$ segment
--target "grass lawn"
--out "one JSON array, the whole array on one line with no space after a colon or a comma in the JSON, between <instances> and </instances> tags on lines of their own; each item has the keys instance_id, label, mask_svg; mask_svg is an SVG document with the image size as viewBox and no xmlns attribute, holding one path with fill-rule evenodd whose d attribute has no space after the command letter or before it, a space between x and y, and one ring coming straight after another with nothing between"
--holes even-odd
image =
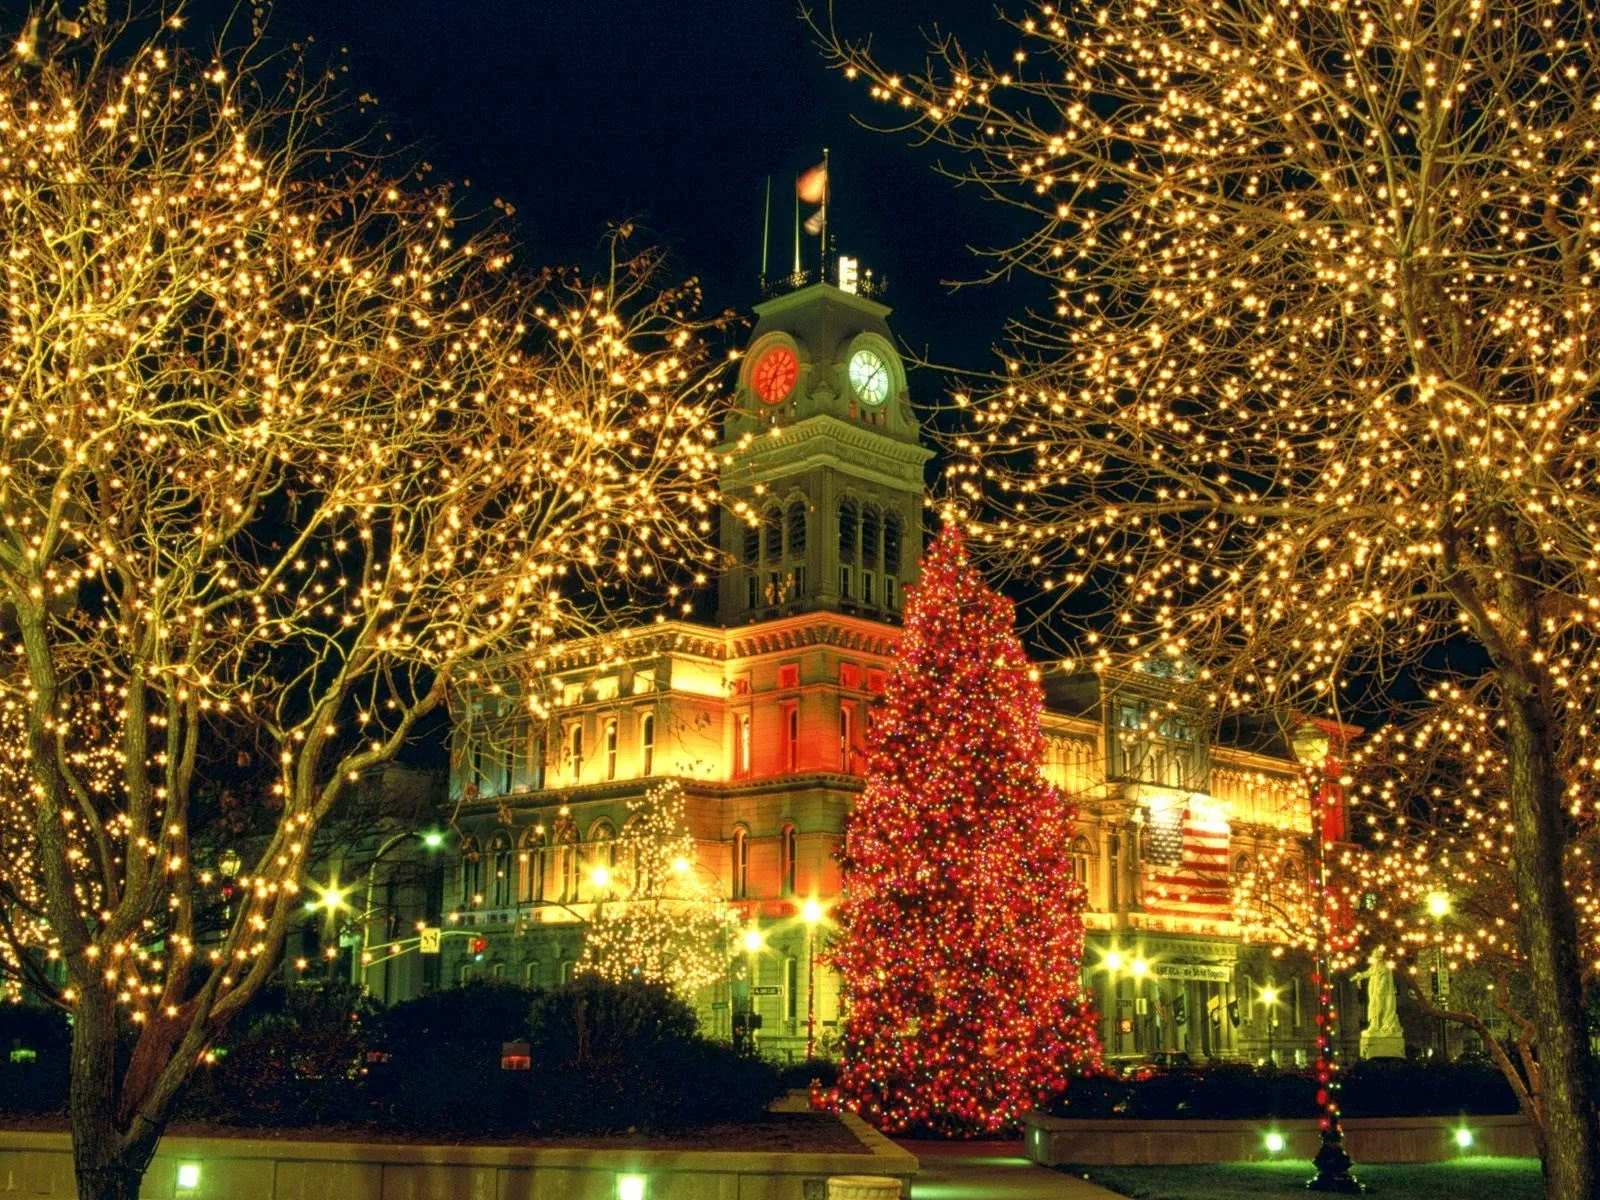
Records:
<instances>
[{"instance_id":1,"label":"grass lawn","mask_svg":"<svg viewBox=\"0 0 1600 1200\"><path fill-rule=\"evenodd\" d=\"M1135 1200L1235 1200L1240 1197L1305 1198L1304 1183L1314 1170L1304 1161L1173 1166L1110 1166L1063 1169ZM1529 1158L1482 1158L1419 1164L1357 1164L1354 1174L1384 1200L1467 1200L1474 1197L1492 1197L1496 1200L1542 1200L1544 1193L1538 1160Z\"/></svg>"}]
</instances>

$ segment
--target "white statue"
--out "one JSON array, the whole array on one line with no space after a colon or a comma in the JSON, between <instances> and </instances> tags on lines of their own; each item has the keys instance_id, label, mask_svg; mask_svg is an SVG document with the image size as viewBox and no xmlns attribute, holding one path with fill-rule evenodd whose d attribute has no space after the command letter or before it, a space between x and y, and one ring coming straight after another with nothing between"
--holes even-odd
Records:
<instances>
[{"instance_id":1,"label":"white statue","mask_svg":"<svg viewBox=\"0 0 1600 1200\"><path fill-rule=\"evenodd\" d=\"M1361 1050L1364 1057L1403 1057L1403 1033L1398 1016L1396 988L1392 970L1377 947L1369 955L1367 968L1352 974L1352 981L1366 980L1366 1008L1367 1024L1361 1035Z\"/></svg>"}]
</instances>

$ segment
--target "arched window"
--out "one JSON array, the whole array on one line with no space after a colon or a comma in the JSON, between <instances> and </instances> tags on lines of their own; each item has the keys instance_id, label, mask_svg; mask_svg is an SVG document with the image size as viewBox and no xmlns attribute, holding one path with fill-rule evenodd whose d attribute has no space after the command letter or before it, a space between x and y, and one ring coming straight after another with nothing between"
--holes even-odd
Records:
<instances>
[{"instance_id":1,"label":"arched window","mask_svg":"<svg viewBox=\"0 0 1600 1200\"><path fill-rule=\"evenodd\" d=\"M1121 866L1120 849L1120 836L1114 832L1106 836L1106 847L1108 866L1107 906L1109 911L1118 912L1120 898L1119 878Z\"/></svg>"},{"instance_id":2,"label":"arched window","mask_svg":"<svg viewBox=\"0 0 1600 1200\"><path fill-rule=\"evenodd\" d=\"M498 909L510 907L514 885L514 868L512 842L509 836L503 832L496 834L491 846L490 865L491 872L490 887L490 907Z\"/></svg>"},{"instance_id":3,"label":"arched window","mask_svg":"<svg viewBox=\"0 0 1600 1200\"><path fill-rule=\"evenodd\" d=\"M654 773L655 725L654 714L646 713L640 719L640 776L649 777Z\"/></svg>"},{"instance_id":4,"label":"arched window","mask_svg":"<svg viewBox=\"0 0 1600 1200\"><path fill-rule=\"evenodd\" d=\"M853 706L849 704L841 704L839 718L839 771L848 773L851 769L851 755L853 747Z\"/></svg>"},{"instance_id":5,"label":"arched window","mask_svg":"<svg viewBox=\"0 0 1600 1200\"><path fill-rule=\"evenodd\" d=\"M747 564L756 566L759 562L761 539L761 530L759 524L746 524L743 528L742 545L743 561Z\"/></svg>"},{"instance_id":6,"label":"arched window","mask_svg":"<svg viewBox=\"0 0 1600 1200\"><path fill-rule=\"evenodd\" d=\"M613 717L606 720L604 732L604 744L606 767L606 778L613 781L617 776L618 738L618 719Z\"/></svg>"},{"instance_id":7,"label":"arched window","mask_svg":"<svg viewBox=\"0 0 1600 1200\"><path fill-rule=\"evenodd\" d=\"M1086 889L1090 887L1090 863L1092 855L1091 844L1086 837L1079 835L1073 839L1071 846L1071 866L1074 880Z\"/></svg>"},{"instance_id":8,"label":"arched window","mask_svg":"<svg viewBox=\"0 0 1600 1200\"><path fill-rule=\"evenodd\" d=\"M804 501L794 501L787 510L787 553L792 557L802 557L806 551L807 518L806 505Z\"/></svg>"},{"instance_id":9,"label":"arched window","mask_svg":"<svg viewBox=\"0 0 1600 1200\"><path fill-rule=\"evenodd\" d=\"M877 565L879 553L879 537L881 526L881 517L877 508L869 505L863 511L861 523L861 562L864 567L872 568Z\"/></svg>"},{"instance_id":10,"label":"arched window","mask_svg":"<svg viewBox=\"0 0 1600 1200\"><path fill-rule=\"evenodd\" d=\"M574 973L575 964L574 960L566 959L560 962L558 970L558 980L560 984L567 984L572 982Z\"/></svg>"},{"instance_id":11,"label":"arched window","mask_svg":"<svg viewBox=\"0 0 1600 1200\"><path fill-rule=\"evenodd\" d=\"M474 907L481 906L483 899L483 876L484 864L479 844L474 838L464 838L460 848L460 870L461 892L460 902L462 907Z\"/></svg>"},{"instance_id":12,"label":"arched window","mask_svg":"<svg viewBox=\"0 0 1600 1200\"><path fill-rule=\"evenodd\" d=\"M1249 854L1240 853L1234 861L1234 873L1236 882L1245 880L1254 871L1254 862Z\"/></svg>"},{"instance_id":13,"label":"arched window","mask_svg":"<svg viewBox=\"0 0 1600 1200\"><path fill-rule=\"evenodd\" d=\"M780 849L781 857L780 868L782 884L782 895L793 896L796 890L797 832L793 823L786 823L782 827Z\"/></svg>"},{"instance_id":14,"label":"arched window","mask_svg":"<svg viewBox=\"0 0 1600 1200\"><path fill-rule=\"evenodd\" d=\"M853 501L845 500L840 503L838 514L839 552L841 563L853 564L856 560L857 552L858 522L857 509Z\"/></svg>"},{"instance_id":15,"label":"arched window","mask_svg":"<svg viewBox=\"0 0 1600 1200\"><path fill-rule=\"evenodd\" d=\"M901 568L901 527L899 519L895 514L891 513L885 516L883 524L883 570L890 574L898 574Z\"/></svg>"},{"instance_id":16,"label":"arched window","mask_svg":"<svg viewBox=\"0 0 1600 1200\"><path fill-rule=\"evenodd\" d=\"M746 899L748 876L748 839L746 830L742 827L734 829L732 852L733 862L732 883L733 899Z\"/></svg>"},{"instance_id":17,"label":"arched window","mask_svg":"<svg viewBox=\"0 0 1600 1200\"><path fill-rule=\"evenodd\" d=\"M776 564L782 558L783 546L783 522L781 509L773 508L767 511L763 518L765 557L768 564Z\"/></svg>"},{"instance_id":18,"label":"arched window","mask_svg":"<svg viewBox=\"0 0 1600 1200\"><path fill-rule=\"evenodd\" d=\"M583 729L581 720L572 722L567 731L566 740L566 770L569 783L575 783L580 779L583 763Z\"/></svg>"},{"instance_id":19,"label":"arched window","mask_svg":"<svg viewBox=\"0 0 1600 1200\"><path fill-rule=\"evenodd\" d=\"M615 868L616 856L616 831L610 821L602 819L591 828L589 838L594 847L591 855L592 867L603 867L609 870Z\"/></svg>"},{"instance_id":20,"label":"arched window","mask_svg":"<svg viewBox=\"0 0 1600 1200\"><path fill-rule=\"evenodd\" d=\"M574 834L568 833L564 838L558 850L558 868L560 883L560 900L564 903L572 903L578 899L578 887L579 869L577 849Z\"/></svg>"},{"instance_id":21,"label":"arched window","mask_svg":"<svg viewBox=\"0 0 1600 1200\"><path fill-rule=\"evenodd\" d=\"M526 904L538 904L544 900L545 838L534 826L525 834L522 843L520 901Z\"/></svg>"},{"instance_id":22,"label":"arched window","mask_svg":"<svg viewBox=\"0 0 1600 1200\"><path fill-rule=\"evenodd\" d=\"M539 989L542 985L541 965L538 959L529 959L524 962L523 971L523 980L524 986L533 989Z\"/></svg>"}]
</instances>

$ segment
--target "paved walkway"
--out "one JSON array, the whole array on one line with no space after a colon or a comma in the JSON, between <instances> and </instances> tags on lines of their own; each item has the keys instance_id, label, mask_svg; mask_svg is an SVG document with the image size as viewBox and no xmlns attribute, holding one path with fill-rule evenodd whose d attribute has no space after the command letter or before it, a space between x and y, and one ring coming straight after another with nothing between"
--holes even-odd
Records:
<instances>
[{"instance_id":1,"label":"paved walkway","mask_svg":"<svg viewBox=\"0 0 1600 1200\"><path fill-rule=\"evenodd\" d=\"M912 1200L1119 1200L1115 1194L1097 1185L1029 1162L1023 1155L1020 1141L988 1142L944 1142L909 1140L897 1143L917 1157L922 1167L912 1188Z\"/></svg>"}]
</instances>

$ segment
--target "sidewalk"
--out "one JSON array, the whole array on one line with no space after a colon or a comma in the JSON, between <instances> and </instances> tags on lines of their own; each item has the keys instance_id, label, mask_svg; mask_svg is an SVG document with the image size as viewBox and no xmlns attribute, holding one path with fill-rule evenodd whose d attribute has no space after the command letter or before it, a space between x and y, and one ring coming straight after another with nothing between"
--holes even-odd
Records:
<instances>
[{"instance_id":1,"label":"sidewalk","mask_svg":"<svg viewBox=\"0 0 1600 1200\"><path fill-rule=\"evenodd\" d=\"M902 1140L895 1143L917 1157L922 1167L912 1188L912 1200L1120 1200L1116 1194L1094 1184L1029 1162L1022 1154L1020 1141L978 1142L954 1142Z\"/></svg>"}]
</instances>

